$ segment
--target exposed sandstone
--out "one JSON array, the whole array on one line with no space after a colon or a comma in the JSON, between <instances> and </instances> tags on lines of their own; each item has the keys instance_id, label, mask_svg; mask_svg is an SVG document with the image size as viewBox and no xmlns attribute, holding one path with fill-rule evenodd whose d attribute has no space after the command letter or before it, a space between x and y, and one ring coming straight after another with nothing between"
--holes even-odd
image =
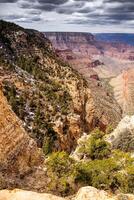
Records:
<instances>
[{"instance_id":1,"label":"exposed sandstone","mask_svg":"<svg viewBox=\"0 0 134 200\"><path fill-rule=\"evenodd\" d=\"M106 192L102 190L97 190L96 188L90 187L85 187L81 188L74 199L75 200L118 200L123 199L132 200L134 199L134 195L119 195L115 196L111 194L109 194Z\"/></svg>"},{"instance_id":2,"label":"exposed sandstone","mask_svg":"<svg viewBox=\"0 0 134 200\"><path fill-rule=\"evenodd\" d=\"M39 199L37 200L123 200L121 199L130 200L134 200L134 195L126 194L120 194L116 195L108 194L108 193L104 191L98 190L96 188L90 187L84 187L79 190L75 197L69 198L63 198L49 194L31 192L29 191L20 190L16 189L12 191L6 190L4 190L0 191L0 200L35 200Z\"/></svg>"},{"instance_id":3,"label":"exposed sandstone","mask_svg":"<svg viewBox=\"0 0 134 200\"><path fill-rule=\"evenodd\" d=\"M23 199L28 200L64 200L63 198L54 196L55 195L47 194L41 194L33 192L20 190L12 190L14 191L2 190L4 191L0 191L0 200L25 200Z\"/></svg>"},{"instance_id":4,"label":"exposed sandstone","mask_svg":"<svg viewBox=\"0 0 134 200\"><path fill-rule=\"evenodd\" d=\"M114 88L114 91L115 97L120 105L121 105L123 112L124 116L127 115L133 115L134 113L134 91L133 87L134 83L134 69L132 68L133 69L125 70L120 74L120 75L115 78L112 79L110 83Z\"/></svg>"},{"instance_id":5,"label":"exposed sandstone","mask_svg":"<svg viewBox=\"0 0 134 200\"><path fill-rule=\"evenodd\" d=\"M3 94L2 90L0 88L0 170L7 170L11 173L15 172L21 174L28 172L33 166L37 166L41 164L41 153L33 139L30 138L27 134L22 126L22 122L20 120L14 113L12 110Z\"/></svg>"}]
</instances>

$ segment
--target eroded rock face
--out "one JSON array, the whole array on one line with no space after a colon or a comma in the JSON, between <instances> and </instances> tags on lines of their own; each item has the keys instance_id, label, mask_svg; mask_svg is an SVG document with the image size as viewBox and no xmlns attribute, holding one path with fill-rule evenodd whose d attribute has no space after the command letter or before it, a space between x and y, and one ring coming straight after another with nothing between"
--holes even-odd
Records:
<instances>
[{"instance_id":1,"label":"eroded rock face","mask_svg":"<svg viewBox=\"0 0 134 200\"><path fill-rule=\"evenodd\" d=\"M84 187L79 190L75 197L69 198L63 198L49 194L47 194L41 193L43 194L28 191L20 190L16 189L12 191L6 190L4 190L0 191L0 200L35 200L39 199L37 200L123 200L134 200L134 195L126 194L120 194L116 196L115 196L104 191L98 190L96 188L90 187Z\"/></svg>"},{"instance_id":2,"label":"eroded rock face","mask_svg":"<svg viewBox=\"0 0 134 200\"><path fill-rule=\"evenodd\" d=\"M63 57L64 59L69 61L72 65L75 68L83 73L86 69L86 67L89 74L91 72L91 68L99 64L99 65L103 65L106 63L100 62L96 62L96 56L98 55L102 57L111 57L116 58L119 60L128 60L133 61L133 53L134 47L129 45L117 42L107 42L97 41L97 40L92 34L88 33L67 33L61 32L63 33L58 32L60 33L44 33L47 38L49 38L52 43L57 51L58 49L57 53Z\"/></svg>"},{"instance_id":3,"label":"eroded rock face","mask_svg":"<svg viewBox=\"0 0 134 200\"><path fill-rule=\"evenodd\" d=\"M89 83L95 79L99 82L99 79L103 79L106 80L106 84L108 87L108 92L113 90L115 98L121 107L125 115L134 113L133 108L133 70L134 64L133 57L134 47L129 45L117 42L106 42L98 41L89 34L88 40L86 39L86 35L81 33L52 33L44 33L50 39L56 50L57 54L72 65L72 67L82 74ZM127 79L125 84L124 73L123 71L124 69ZM110 79L112 79L110 85L109 84ZM77 38L78 42L75 41L75 38ZM123 96L127 94L127 97Z\"/></svg>"},{"instance_id":4,"label":"eroded rock face","mask_svg":"<svg viewBox=\"0 0 134 200\"><path fill-rule=\"evenodd\" d=\"M104 191L100 191L95 188L91 187L83 187L85 188L81 188L74 199L75 200L94 200L92 199L97 200L110 200L114 199L112 198Z\"/></svg>"},{"instance_id":5,"label":"eroded rock face","mask_svg":"<svg viewBox=\"0 0 134 200\"><path fill-rule=\"evenodd\" d=\"M123 112L124 115L133 115L134 113L134 81L134 69L132 68L133 69L125 70L120 74L120 75L115 78L112 79L110 83L114 88L114 91L115 97L120 105L121 105Z\"/></svg>"},{"instance_id":6,"label":"eroded rock face","mask_svg":"<svg viewBox=\"0 0 134 200\"><path fill-rule=\"evenodd\" d=\"M112 143L113 147L113 148L120 149L124 151L134 152L134 115L132 116L127 116L123 118L117 127L108 137L108 141Z\"/></svg>"},{"instance_id":7,"label":"eroded rock face","mask_svg":"<svg viewBox=\"0 0 134 200\"><path fill-rule=\"evenodd\" d=\"M132 195L125 195L125 194L114 196L115 195L111 195L106 192L101 190L97 190L96 188L90 187L85 187L81 188L74 199L75 200L118 200L122 199L133 200L134 198L134 196Z\"/></svg>"},{"instance_id":8,"label":"eroded rock face","mask_svg":"<svg viewBox=\"0 0 134 200\"><path fill-rule=\"evenodd\" d=\"M13 112L6 99L3 94L2 90L0 88L0 171L6 170L7 171L12 174L12 173L16 173L23 174L28 172L33 166L37 166L40 165L42 160L41 155L41 151L38 149L36 144L33 139L30 138L27 134L22 126L22 122L20 120Z\"/></svg>"},{"instance_id":9,"label":"eroded rock face","mask_svg":"<svg viewBox=\"0 0 134 200\"><path fill-rule=\"evenodd\" d=\"M63 198L59 197L49 194L41 194L33 192L20 190L12 190L14 191L2 190L4 191L0 191L0 200L25 200L23 199L28 200L64 200Z\"/></svg>"}]
</instances>

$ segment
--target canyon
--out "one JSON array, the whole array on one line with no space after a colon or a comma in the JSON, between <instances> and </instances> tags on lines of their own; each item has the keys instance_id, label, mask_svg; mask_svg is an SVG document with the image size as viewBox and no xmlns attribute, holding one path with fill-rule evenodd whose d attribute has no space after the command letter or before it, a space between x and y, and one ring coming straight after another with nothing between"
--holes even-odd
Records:
<instances>
[{"instance_id":1,"label":"canyon","mask_svg":"<svg viewBox=\"0 0 134 200\"><path fill-rule=\"evenodd\" d=\"M112 87L112 91L117 101L121 107L123 111L124 115L127 114L134 114L133 107L134 109L133 98L133 91L132 87L133 83L133 79L134 55L134 46L129 45L122 42L113 42L115 41L110 42L110 39L105 41L97 40L97 37L94 35L86 33L54 33L49 32L45 33L46 37L50 39L58 55L60 56L66 61L70 63L72 67L85 77L88 82L96 80L103 79L103 82L109 85L109 91Z\"/></svg>"},{"instance_id":2,"label":"canyon","mask_svg":"<svg viewBox=\"0 0 134 200\"><path fill-rule=\"evenodd\" d=\"M134 104L134 92L133 88L134 80L134 47L126 44L100 41L96 40L95 36L89 33L42 33L35 30L25 29L13 23L7 22L0 20L0 128L0 200L7 199L11 200L18 199L24 199L25 194L29 200L39 199L44 200L60 200L64 199L71 200L89 199L99 200L104 199L109 200L134 199L133 194L126 194L134 192L133 179L133 126ZM82 159L78 159L73 158L73 153L80 155ZM82 145L79 152L78 147L82 140ZM86 142L91 149L86 149Z\"/></svg>"}]
</instances>

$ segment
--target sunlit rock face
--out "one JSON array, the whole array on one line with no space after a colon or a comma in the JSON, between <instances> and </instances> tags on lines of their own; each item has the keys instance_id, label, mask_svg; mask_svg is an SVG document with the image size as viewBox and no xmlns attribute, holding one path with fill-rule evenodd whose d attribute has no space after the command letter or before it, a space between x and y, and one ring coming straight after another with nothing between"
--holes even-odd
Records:
<instances>
[{"instance_id":1,"label":"sunlit rock face","mask_svg":"<svg viewBox=\"0 0 134 200\"><path fill-rule=\"evenodd\" d=\"M110 82L114 89L114 94L117 101L121 106L123 111L123 114L126 115L133 115L134 113L134 70L132 67L131 69L125 70L119 75L115 78L113 78Z\"/></svg>"},{"instance_id":2,"label":"sunlit rock face","mask_svg":"<svg viewBox=\"0 0 134 200\"><path fill-rule=\"evenodd\" d=\"M108 137L108 141L111 143L112 143L113 148L120 149L126 151L134 152L134 115L132 116L127 116L123 118L117 127Z\"/></svg>"},{"instance_id":3,"label":"sunlit rock face","mask_svg":"<svg viewBox=\"0 0 134 200\"><path fill-rule=\"evenodd\" d=\"M74 197L69 197L63 198L49 194L41 193L43 194L28 191L20 190L16 189L11 191L7 190L4 190L0 191L0 200L35 200L39 199L37 200L123 200L134 200L134 195L127 194L123 194L113 195L101 190L97 190L96 188L92 187L82 187Z\"/></svg>"},{"instance_id":4,"label":"sunlit rock face","mask_svg":"<svg viewBox=\"0 0 134 200\"><path fill-rule=\"evenodd\" d=\"M22 174L28 172L31 168L33 166L37 166L42 163L41 162L41 153L36 144L28 135L22 126L22 123L12 110L3 94L2 90L0 88L0 171L5 170L9 171L9 173L18 173Z\"/></svg>"},{"instance_id":5,"label":"sunlit rock face","mask_svg":"<svg viewBox=\"0 0 134 200\"><path fill-rule=\"evenodd\" d=\"M28 200L64 200L63 198L59 197L49 194L43 194L27 191L19 190L15 189L17 190L10 191L6 190L0 191L0 200L25 200L23 199Z\"/></svg>"},{"instance_id":6,"label":"sunlit rock face","mask_svg":"<svg viewBox=\"0 0 134 200\"><path fill-rule=\"evenodd\" d=\"M120 194L116 196L109 194L106 192L102 190L97 190L96 188L92 187L84 187L82 188L81 188L74 199L75 200L118 200L122 199L133 200L134 198L134 196L132 195L130 195Z\"/></svg>"}]
</instances>

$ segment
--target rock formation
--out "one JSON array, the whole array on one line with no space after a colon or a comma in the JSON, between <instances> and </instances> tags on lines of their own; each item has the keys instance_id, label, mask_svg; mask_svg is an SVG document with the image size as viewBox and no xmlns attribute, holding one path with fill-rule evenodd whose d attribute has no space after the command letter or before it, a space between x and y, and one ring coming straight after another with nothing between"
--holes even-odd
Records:
<instances>
[{"instance_id":1,"label":"rock formation","mask_svg":"<svg viewBox=\"0 0 134 200\"><path fill-rule=\"evenodd\" d=\"M30 138L22 126L22 122L20 120L13 112L6 99L3 94L2 90L0 88L0 169L1 171L6 170L10 172L11 173L17 172L20 174L27 173L33 166L37 166L41 164L41 151L38 149L36 144L33 139Z\"/></svg>"},{"instance_id":2,"label":"rock formation","mask_svg":"<svg viewBox=\"0 0 134 200\"><path fill-rule=\"evenodd\" d=\"M134 198L134 196L132 195L120 195L114 196L102 190L98 190L92 187L85 187L81 188L74 199L75 200L119 200L124 198L125 200L125 198L129 200L133 200Z\"/></svg>"},{"instance_id":3,"label":"rock formation","mask_svg":"<svg viewBox=\"0 0 134 200\"><path fill-rule=\"evenodd\" d=\"M124 116L127 115L133 115L134 113L134 92L133 88L134 80L134 70L133 68L131 69L125 70L119 75L115 78L111 79L110 84L113 86L114 90L114 94L117 101L121 106L123 111Z\"/></svg>"},{"instance_id":4,"label":"rock formation","mask_svg":"<svg viewBox=\"0 0 134 200\"><path fill-rule=\"evenodd\" d=\"M27 191L19 190L15 189L17 190L10 191L6 190L0 191L0 200L25 200L23 199L28 200L64 200L63 198L59 197L49 194L43 194Z\"/></svg>"},{"instance_id":5,"label":"rock formation","mask_svg":"<svg viewBox=\"0 0 134 200\"><path fill-rule=\"evenodd\" d=\"M15 190L11 191L5 190L0 191L0 200L35 200L39 199L37 200L122 200L120 199L134 200L134 195L126 194L120 194L115 196L104 191L98 190L92 187L83 187L85 188L81 188L78 193L77 193L75 197L65 198L58 197L50 194L43 194L32 192L20 190Z\"/></svg>"},{"instance_id":6,"label":"rock formation","mask_svg":"<svg viewBox=\"0 0 134 200\"><path fill-rule=\"evenodd\" d=\"M134 116L125 116L121 121L117 127L108 137L108 141L112 143L113 148L118 149L120 149L124 151L130 152L134 152Z\"/></svg>"},{"instance_id":7,"label":"rock formation","mask_svg":"<svg viewBox=\"0 0 134 200\"><path fill-rule=\"evenodd\" d=\"M132 87L133 81L132 73L134 65L133 57L134 47L120 42L113 42L97 41L95 37L91 34L79 33L46 33L45 34L51 41L55 48L58 55L71 64L73 68L83 75L88 82L89 82L95 79L99 81L103 79L105 84L108 86L108 90L114 92L114 95L119 104L122 108L124 114L134 114L133 108L133 91ZM127 75L128 82L126 86L124 86L124 71L128 71L125 73L132 75ZM124 91L126 92L128 89L129 96L127 100L124 96ZM75 38L79 41L76 43ZM88 34L88 39L86 38ZM110 82L111 78L113 80Z\"/></svg>"},{"instance_id":8,"label":"rock formation","mask_svg":"<svg viewBox=\"0 0 134 200\"><path fill-rule=\"evenodd\" d=\"M36 143L33 139L28 136L28 134L23 127L23 122L16 116L4 95L2 91L2 87L1 85L0 92L0 188L7 188L22 187L22 182L24 181L24 177L26 177L30 174L35 171L42 166L44 158L43 157L43 152L38 148ZM31 182L27 182L27 188L33 189L31 187ZM23 183L24 187L25 183Z\"/></svg>"}]
</instances>

